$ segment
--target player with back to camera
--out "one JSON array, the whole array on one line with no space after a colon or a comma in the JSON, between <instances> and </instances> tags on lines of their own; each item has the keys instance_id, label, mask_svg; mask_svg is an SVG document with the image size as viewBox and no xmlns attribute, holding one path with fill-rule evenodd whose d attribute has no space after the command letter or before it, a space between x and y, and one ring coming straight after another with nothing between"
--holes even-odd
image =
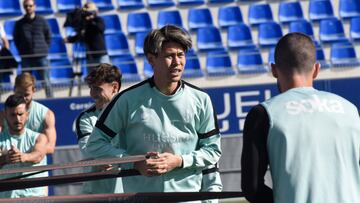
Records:
<instances>
[{"instance_id":1,"label":"player with back to camera","mask_svg":"<svg viewBox=\"0 0 360 203\"><path fill-rule=\"evenodd\" d=\"M316 90L312 85L320 70L320 64L316 62L316 49L311 38L301 33L289 33L280 39L275 49L275 64L272 64L272 74L277 80L280 94L252 108L246 118L244 129L243 142L241 185L246 198L251 202L302 203L325 203L334 202L349 203L360 202L360 120L357 108L351 103L345 99L332 93ZM269 164L273 184L273 189L264 184L264 177Z\"/></svg>"}]
</instances>

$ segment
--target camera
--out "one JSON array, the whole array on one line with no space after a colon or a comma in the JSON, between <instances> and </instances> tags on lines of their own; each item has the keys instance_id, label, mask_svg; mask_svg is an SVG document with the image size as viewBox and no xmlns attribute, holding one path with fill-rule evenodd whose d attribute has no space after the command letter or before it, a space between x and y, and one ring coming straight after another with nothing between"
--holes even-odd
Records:
<instances>
[{"instance_id":1,"label":"camera","mask_svg":"<svg viewBox=\"0 0 360 203\"><path fill-rule=\"evenodd\" d=\"M96 15L96 11L87 11L83 10L82 13L82 17L85 18L92 15L95 16Z\"/></svg>"}]
</instances>

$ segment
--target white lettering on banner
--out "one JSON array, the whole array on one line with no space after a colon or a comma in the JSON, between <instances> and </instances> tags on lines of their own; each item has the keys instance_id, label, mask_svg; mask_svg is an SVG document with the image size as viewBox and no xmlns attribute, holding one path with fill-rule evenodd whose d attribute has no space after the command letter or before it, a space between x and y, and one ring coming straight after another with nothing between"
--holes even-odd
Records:
<instances>
[{"instance_id":1,"label":"white lettering on banner","mask_svg":"<svg viewBox=\"0 0 360 203\"><path fill-rule=\"evenodd\" d=\"M312 94L311 99L307 99L290 101L285 104L286 109L288 113L293 115L297 115L301 113L325 112L334 113L344 113L344 109L340 101L332 99L320 99L317 95L313 95Z\"/></svg>"},{"instance_id":2,"label":"white lettering on banner","mask_svg":"<svg viewBox=\"0 0 360 203\"><path fill-rule=\"evenodd\" d=\"M235 105L233 108L231 105L231 94L227 92L223 92L223 97L224 111L221 113L217 115L220 122L221 129L219 130L223 133L226 133L232 127L233 129L232 125L238 125L238 126L237 130L242 131L243 129L245 118L248 112L244 111L244 107L250 107L250 108L266 100L271 98L271 90L267 89L265 89L262 93L260 90L248 91L236 92L234 93L235 101ZM235 107L236 117L238 120L239 118L238 122L230 121L229 117ZM246 97L250 97L249 96L253 97L257 97L253 100L250 100L244 101Z\"/></svg>"},{"instance_id":3,"label":"white lettering on banner","mask_svg":"<svg viewBox=\"0 0 360 203\"><path fill-rule=\"evenodd\" d=\"M84 110L90 107L95 103L91 102L88 102L86 103L71 103L69 107L70 107L70 110Z\"/></svg>"},{"instance_id":4,"label":"white lettering on banner","mask_svg":"<svg viewBox=\"0 0 360 203\"><path fill-rule=\"evenodd\" d=\"M221 122L221 126L223 127L220 128L220 132L224 132L228 131L230 127L229 122L229 120L224 120L222 121Z\"/></svg>"},{"instance_id":5,"label":"white lettering on banner","mask_svg":"<svg viewBox=\"0 0 360 203\"><path fill-rule=\"evenodd\" d=\"M224 99L224 112L220 114L217 115L218 119L223 119L230 115L231 110L230 97L230 93L224 93L223 97Z\"/></svg>"},{"instance_id":6,"label":"white lettering on banner","mask_svg":"<svg viewBox=\"0 0 360 203\"><path fill-rule=\"evenodd\" d=\"M246 116L248 112L244 112L243 109L243 107L248 106L254 106L260 103L260 101L258 100L254 101L250 101L244 102L242 98L248 96L256 96L260 95L260 91L248 91L246 92L237 92L235 93L236 115L238 118Z\"/></svg>"}]
</instances>

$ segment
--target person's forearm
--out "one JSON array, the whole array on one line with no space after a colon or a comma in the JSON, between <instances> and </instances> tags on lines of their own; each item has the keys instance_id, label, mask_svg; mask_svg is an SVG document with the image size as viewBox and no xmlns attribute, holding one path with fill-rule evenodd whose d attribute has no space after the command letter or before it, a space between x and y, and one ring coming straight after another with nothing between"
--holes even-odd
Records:
<instances>
[{"instance_id":1,"label":"person's forearm","mask_svg":"<svg viewBox=\"0 0 360 203\"><path fill-rule=\"evenodd\" d=\"M221 155L220 142L220 134L217 134L205 139L199 141L200 145L201 145L199 150L194 151L190 154L182 155L183 163L183 168L193 167L198 168L202 168L215 164L219 161Z\"/></svg>"},{"instance_id":2,"label":"person's forearm","mask_svg":"<svg viewBox=\"0 0 360 203\"><path fill-rule=\"evenodd\" d=\"M30 153L24 153L23 156L22 162L27 162L35 164L40 162L44 157L45 155L43 153L36 151L34 151Z\"/></svg>"},{"instance_id":3,"label":"person's forearm","mask_svg":"<svg viewBox=\"0 0 360 203\"><path fill-rule=\"evenodd\" d=\"M47 139L46 148L46 154L53 154L55 150L56 140L56 131L52 129L47 129L43 131L45 132L44 133Z\"/></svg>"},{"instance_id":4,"label":"person's forearm","mask_svg":"<svg viewBox=\"0 0 360 203\"><path fill-rule=\"evenodd\" d=\"M107 157L120 157L127 156L127 155L126 151L122 149L116 148L111 144L111 138L110 138L100 130L98 128L94 128L94 130L87 143L86 146L85 152L90 156L94 158Z\"/></svg>"}]
</instances>

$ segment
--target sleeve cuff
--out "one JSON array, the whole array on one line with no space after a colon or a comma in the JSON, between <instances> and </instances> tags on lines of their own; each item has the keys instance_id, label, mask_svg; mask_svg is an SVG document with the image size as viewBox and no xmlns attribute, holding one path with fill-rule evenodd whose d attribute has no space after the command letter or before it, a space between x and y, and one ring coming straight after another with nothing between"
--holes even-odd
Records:
<instances>
[{"instance_id":1,"label":"sleeve cuff","mask_svg":"<svg viewBox=\"0 0 360 203\"><path fill-rule=\"evenodd\" d=\"M187 168L192 166L194 162L193 156L191 155L182 155L183 165L182 169L183 168Z\"/></svg>"}]
</instances>

